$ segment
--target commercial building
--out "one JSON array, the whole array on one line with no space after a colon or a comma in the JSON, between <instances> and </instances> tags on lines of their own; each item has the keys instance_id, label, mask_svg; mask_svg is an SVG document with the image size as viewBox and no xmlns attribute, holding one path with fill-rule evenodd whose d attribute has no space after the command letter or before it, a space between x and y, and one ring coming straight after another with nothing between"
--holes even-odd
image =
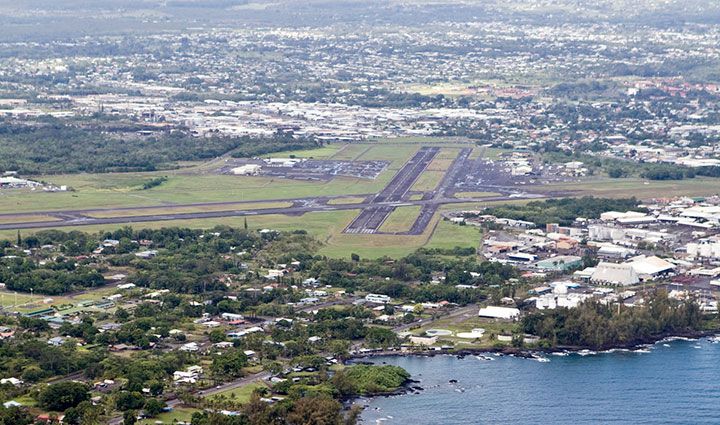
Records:
<instances>
[{"instance_id":1,"label":"commercial building","mask_svg":"<svg viewBox=\"0 0 720 425\"><path fill-rule=\"evenodd\" d=\"M518 318L520 314L519 309L510 307L490 306L479 309L479 317L484 317L489 318L509 320Z\"/></svg>"},{"instance_id":2,"label":"commercial building","mask_svg":"<svg viewBox=\"0 0 720 425\"><path fill-rule=\"evenodd\" d=\"M598 284L626 286L637 284L641 281L631 264L625 263L619 264L606 262L602 262L597 265L590 279L592 283Z\"/></svg>"}]
</instances>

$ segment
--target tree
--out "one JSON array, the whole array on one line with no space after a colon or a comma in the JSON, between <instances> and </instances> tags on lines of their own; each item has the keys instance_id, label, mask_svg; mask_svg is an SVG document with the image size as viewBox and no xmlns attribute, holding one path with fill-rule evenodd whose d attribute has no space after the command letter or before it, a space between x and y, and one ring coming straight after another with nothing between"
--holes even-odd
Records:
<instances>
[{"instance_id":1,"label":"tree","mask_svg":"<svg viewBox=\"0 0 720 425\"><path fill-rule=\"evenodd\" d=\"M349 355L349 350L351 345L349 341L336 339L332 340L328 343L328 351L334 356L340 359L346 359Z\"/></svg>"},{"instance_id":2,"label":"tree","mask_svg":"<svg viewBox=\"0 0 720 425\"><path fill-rule=\"evenodd\" d=\"M366 341L370 346L377 347L382 347L384 348L399 345L399 339L397 335L391 330L377 327L373 327L368 330L365 337Z\"/></svg>"},{"instance_id":3,"label":"tree","mask_svg":"<svg viewBox=\"0 0 720 425\"><path fill-rule=\"evenodd\" d=\"M63 422L70 425L81 425L82 416L79 410L75 407L71 407L66 410L64 416Z\"/></svg>"},{"instance_id":4,"label":"tree","mask_svg":"<svg viewBox=\"0 0 720 425\"><path fill-rule=\"evenodd\" d=\"M116 400L116 405L117 409L121 411L132 410L137 410L142 408L145 404L145 400L141 393L137 392L123 391L118 394Z\"/></svg>"},{"instance_id":5,"label":"tree","mask_svg":"<svg viewBox=\"0 0 720 425\"><path fill-rule=\"evenodd\" d=\"M335 400L327 396L317 396L315 397L305 397L301 398L295 402L291 411L286 418L289 425L339 425L343 424L342 405Z\"/></svg>"},{"instance_id":6,"label":"tree","mask_svg":"<svg viewBox=\"0 0 720 425\"><path fill-rule=\"evenodd\" d=\"M16 407L12 407L6 408L0 405L0 425L29 425L34 423L34 417L24 408Z\"/></svg>"},{"instance_id":7,"label":"tree","mask_svg":"<svg viewBox=\"0 0 720 425\"><path fill-rule=\"evenodd\" d=\"M161 381L157 380L153 380L149 382L148 387L150 391L150 395L157 396L163 393L164 389L164 385Z\"/></svg>"},{"instance_id":8,"label":"tree","mask_svg":"<svg viewBox=\"0 0 720 425\"><path fill-rule=\"evenodd\" d=\"M226 337L225 332L219 329L213 329L209 334L209 338L210 342L214 343L218 343L226 340Z\"/></svg>"},{"instance_id":9,"label":"tree","mask_svg":"<svg viewBox=\"0 0 720 425\"><path fill-rule=\"evenodd\" d=\"M145 402L144 410L147 416L154 417L160 414L166 407L166 403L160 400L152 398Z\"/></svg>"},{"instance_id":10,"label":"tree","mask_svg":"<svg viewBox=\"0 0 720 425\"><path fill-rule=\"evenodd\" d=\"M344 395L355 395L360 394L364 395L381 394L394 391L406 382L411 375L401 367L386 365L382 366L366 365L356 365L344 369L336 373L332 380L334 386Z\"/></svg>"},{"instance_id":11,"label":"tree","mask_svg":"<svg viewBox=\"0 0 720 425\"><path fill-rule=\"evenodd\" d=\"M62 383L52 384L40 391L38 398L39 405L47 410L60 411L64 411L70 407L74 407L83 401L89 400L90 397L88 385L76 382L60 382Z\"/></svg>"},{"instance_id":12,"label":"tree","mask_svg":"<svg viewBox=\"0 0 720 425\"><path fill-rule=\"evenodd\" d=\"M124 412L123 417L123 425L134 425L137 421L137 412L133 410L129 410Z\"/></svg>"},{"instance_id":13,"label":"tree","mask_svg":"<svg viewBox=\"0 0 720 425\"><path fill-rule=\"evenodd\" d=\"M244 352L237 349L232 349L222 354L217 355L213 358L213 362L211 366L211 373L216 376L227 376L238 377L243 375L242 368L248 364L247 357Z\"/></svg>"}]
</instances>

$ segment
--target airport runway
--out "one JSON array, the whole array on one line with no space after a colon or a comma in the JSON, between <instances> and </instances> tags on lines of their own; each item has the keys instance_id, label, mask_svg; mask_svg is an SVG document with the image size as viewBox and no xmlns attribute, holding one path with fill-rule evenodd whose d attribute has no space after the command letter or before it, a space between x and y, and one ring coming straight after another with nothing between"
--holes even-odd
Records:
<instances>
[{"instance_id":1,"label":"airport runway","mask_svg":"<svg viewBox=\"0 0 720 425\"><path fill-rule=\"evenodd\" d=\"M410 189L436 156L440 149L436 147L422 147L398 172L383 190L370 200L371 205L386 202L399 202L403 200ZM344 233L357 234L370 234L377 233L384 222L395 209L395 207L389 206L371 206L366 208L345 228Z\"/></svg>"},{"instance_id":2,"label":"airport runway","mask_svg":"<svg viewBox=\"0 0 720 425\"><path fill-rule=\"evenodd\" d=\"M461 173L469 157L472 152L472 148L463 148L448 169L432 195L432 199L436 199L447 198L447 190L453 188ZM418 216L409 231L395 234L416 235L422 234L430 223L432 219L437 211L440 204L436 203L431 203L423 206Z\"/></svg>"},{"instance_id":3,"label":"airport runway","mask_svg":"<svg viewBox=\"0 0 720 425\"><path fill-rule=\"evenodd\" d=\"M120 216L109 218L95 218L81 215L67 214L58 211L45 213L34 212L33 215L53 215L57 217L63 216L63 219L51 221L17 222L16 223L0 224L0 230L32 229L80 226L112 224L126 224L148 222L233 217L279 214L292 214L297 215L312 212L376 208L381 207L394 208L398 206L417 205L435 205L458 203L465 203L473 201L483 201L487 202L505 200L509 198L503 196L483 198L446 198L426 200L376 203L365 203L325 205L319 205L242 210L215 211L188 213L172 213L156 215L130 216ZM109 209L107 210L92 210L97 211L113 212L117 210ZM177 208L187 207L191 205L176 205Z\"/></svg>"},{"instance_id":4,"label":"airport runway","mask_svg":"<svg viewBox=\"0 0 720 425\"><path fill-rule=\"evenodd\" d=\"M34 229L113 224L125 224L149 222L280 214L291 215L301 215L306 213L341 210L361 210L357 217L345 228L344 233L367 234L380 233L379 229L388 217L397 207L417 205L423 207L409 231L392 234L413 235L422 234L428 226L440 205L481 201L486 202L506 200L512 198L539 198L543 196L529 194L511 197L506 195L475 198L455 198L451 193L464 175L466 168L473 165L473 161L469 160L472 149L467 147L461 150L434 191L424 193L421 200L407 200L412 187L440 151L439 147L421 147L414 155L379 193L357 195L365 198L363 203L328 204L328 200L346 197L346 195L287 199L193 203L100 209L84 209L53 211L37 211L22 213L1 213L0 218L18 218L32 216L49 216L56 220L19 222L0 224L0 230ZM169 210L163 214L132 215L101 218L91 216L94 214L126 212L149 211L158 209ZM266 202L290 202L292 206L254 209L241 209L242 204L268 203ZM172 213L172 209L207 207L227 206L228 210L200 212L180 212Z\"/></svg>"}]
</instances>

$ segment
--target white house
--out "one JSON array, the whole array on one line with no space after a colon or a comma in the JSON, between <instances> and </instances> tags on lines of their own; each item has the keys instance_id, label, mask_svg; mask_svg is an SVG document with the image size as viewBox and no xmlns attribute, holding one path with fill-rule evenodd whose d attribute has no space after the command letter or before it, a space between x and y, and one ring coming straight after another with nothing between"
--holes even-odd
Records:
<instances>
[{"instance_id":1,"label":"white house","mask_svg":"<svg viewBox=\"0 0 720 425\"><path fill-rule=\"evenodd\" d=\"M385 295L377 294L371 294L373 293L366 295L365 300L366 302L382 304L386 304L391 302L391 298L389 296Z\"/></svg>"}]
</instances>

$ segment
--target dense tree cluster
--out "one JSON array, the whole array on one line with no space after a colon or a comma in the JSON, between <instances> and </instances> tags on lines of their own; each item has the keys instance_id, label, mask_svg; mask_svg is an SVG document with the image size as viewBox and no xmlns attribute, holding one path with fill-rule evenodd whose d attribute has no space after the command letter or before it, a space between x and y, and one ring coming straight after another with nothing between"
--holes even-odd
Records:
<instances>
[{"instance_id":1,"label":"dense tree cluster","mask_svg":"<svg viewBox=\"0 0 720 425\"><path fill-rule=\"evenodd\" d=\"M548 223L558 223L562 225L571 225L577 217L592 219L599 218L602 213L609 211L643 211L638 207L639 201L634 198L611 199L607 198L584 197L580 198L573 198L551 199L543 201L535 201L522 205L505 205L487 209L485 213L500 217L532 222L539 226L543 226Z\"/></svg>"},{"instance_id":2,"label":"dense tree cluster","mask_svg":"<svg viewBox=\"0 0 720 425\"><path fill-rule=\"evenodd\" d=\"M10 342L0 343L0 356L3 360L0 364L0 373L4 376L13 376L20 377L27 382L36 382L54 376L64 375L83 370L96 363L105 356L102 352L96 351L79 350L72 343L58 347L49 345L44 341L33 339Z\"/></svg>"},{"instance_id":3,"label":"dense tree cluster","mask_svg":"<svg viewBox=\"0 0 720 425\"><path fill-rule=\"evenodd\" d=\"M280 134L266 138L236 137L223 137L197 138L184 131L160 133L156 136L140 137L131 132L109 132L97 123L91 123L83 127L53 121L31 126L8 124L0 125L0 170L16 170L24 174L39 174L95 172L152 171L160 169L175 168L175 162L213 158L232 151L237 157L256 156L279 151L305 149L319 146L315 141L295 138L287 134Z\"/></svg>"},{"instance_id":4,"label":"dense tree cluster","mask_svg":"<svg viewBox=\"0 0 720 425\"><path fill-rule=\"evenodd\" d=\"M693 299L681 302L668 298L667 293L659 290L646 300L644 305L630 308L623 305L602 304L596 301L588 301L573 309L562 308L530 314L524 317L522 324L524 332L538 335L554 346L587 347L597 349L621 345L631 345L648 342L652 339L670 334L697 331L702 328L703 320L698 304Z\"/></svg>"},{"instance_id":5,"label":"dense tree cluster","mask_svg":"<svg viewBox=\"0 0 720 425\"><path fill-rule=\"evenodd\" d=\"M382 366L360 365L355 365L339 371L333 378L332 382L340 391L344 395L363 395L388 393L396 390L406 382L410 378L410 374L402 368L395 366L386 365Z\"/></svg>"}]
</instances>

